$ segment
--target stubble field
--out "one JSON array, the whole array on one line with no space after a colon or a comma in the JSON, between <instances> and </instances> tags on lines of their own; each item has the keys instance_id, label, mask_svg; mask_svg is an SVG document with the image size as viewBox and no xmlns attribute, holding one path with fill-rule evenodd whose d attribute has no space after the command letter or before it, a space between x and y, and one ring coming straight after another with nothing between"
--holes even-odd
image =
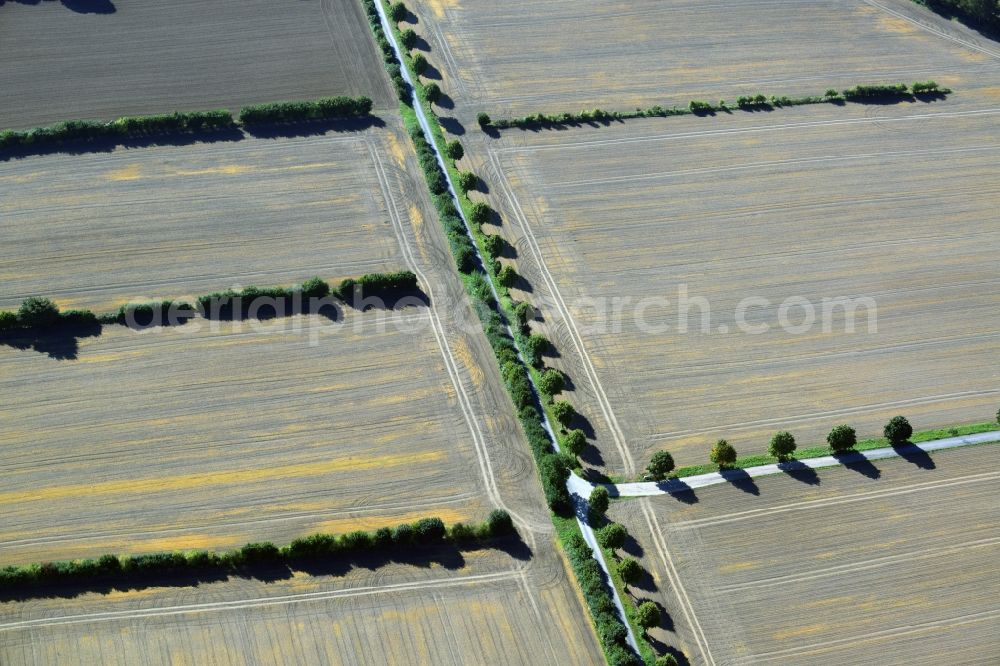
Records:
<instances>
[{"instance_id":1,"label":"stubble field","mask_svg":"<svg viewBox=\"0 0 1000 666\"><path fill-rule=\"evenodd\" d=\"M585 3L502 9L509 31L503 40L465 37L490 26L491 9L478 2L420 4L418 24L456 108L442 111L465 124L468 166L489 184L487 198L505 221L498 230L516 247L516 267L532 289L514 294L539 304L546 322L539 328L556 342L560 357L550 361L573 379L571 399L588 419L596 444L583 455L586 465L628 477L640 472L655 449L668 448L680 465L706 462L711 442L726 436L741 454L762 453L772 432L790 429L802 443L819 443L834 424L849 422L864 436L877 435L890 415L905 413L918 429L981 421L994 413L1000 378L990 362L998 347L995 255L1000 245L992 214L1000 198L996 185L996 124L1000 108L999 48L963 29L949 26L910 2L769 2L703 6L683 2L655 8L672 21L652 30L647 11ZM478 110L500 116L590 108L621 109L759 92L796 95L859 83L933 78L957 91L946 100L879 105L811 106L765 112L643 120L554 130L505 130L493 139L473 128ZM855 332L848 334L843 309L836 308L823 331L823 298L874 298L877 320L870 334L866 309L858 309ZM816 309L817 324L801 334L782 331L777 309L788 298L808 300ZM541 78L549 96L519 95L518 75L542 63L577 82L565 89ZM624 67L608 53L615 34L634 35L621 57L649 52L660 66ZM748 336L737 327L736 306L745 298L760 298L747 309L746 323L770 325L766 333ZM679 307L681 288L693 299L707 299L711 314L703 331L702 308L691 306L685 334ZM548 50L529 48L544 36L573 41ZM660 70L698 61L688 78ZM792 327L805 319L803 307L789 308ZM708 38L728 30L727 49ZM575 26L575 11L595 19ZM579 37L589 27L600 34L592 40Z\"/></svg>"},{"instance_id":2,"label":"stubble field","mask_svg":"<svg viewBox=\"0 0 1000 666\"><path fill-rule=\"evenodd\" d=\"M419 565L389 563L370 571L362 567L337 576L298 574L292 578L269 582L237 579L190 588L152 589L101 596L89 594L71 599L42 599L15 605L0 603L0 662L13 665L66 662L113 664L158 663L185 664L383 664L387 663L462 664L475 663L512 664L569 662L595 664L603 659L588 624L580 621L586 612L565 567L548 542L541 542L528 560L523 559L524 544L499 543L499 549L456 553L425 552L426 561Z\"/></svg>"},{"instance_id":3,"label":"stubble field","mask_svg":"<svg viewBox=\"0 0 1000 666\"><path fill-rule=\"evenodd\" d=\"M71 119L109 120L122 115L141 115L216 108L235 110L246 104L337 95L364 95L373 99L376 108L395 108L395 102L361 8L357 0L287 0L266 3L226 0L209 3L187 0L165 3L154 0L118 0L72 1L0 2L0 54L6 64L0 76L0 88L18 93L6 95L0 105L0 129L23 129Z\"/></svg>"},{"instance_id":4,"label":"stubble field","mask_svg":"<svg viewBox=\"0 0 1000 666\"><path fill-rule=\"evenodd\" d=\"M984 471L980 462L992 447L976 447L907 460L898 459L819 471L817 477L798 472L700 489L682 500L669 496L615 503L610 516L625 525L638 545L627 546L653 574L654 585L635 590L638 596L660 602L671 620L652 632L655 639L682 646L694 664L798 664L861 663L906 664L922 660L969 664L989 664L1000 648L996 632L1000 588L997 472Z\"/></svg>"}]
</instances>

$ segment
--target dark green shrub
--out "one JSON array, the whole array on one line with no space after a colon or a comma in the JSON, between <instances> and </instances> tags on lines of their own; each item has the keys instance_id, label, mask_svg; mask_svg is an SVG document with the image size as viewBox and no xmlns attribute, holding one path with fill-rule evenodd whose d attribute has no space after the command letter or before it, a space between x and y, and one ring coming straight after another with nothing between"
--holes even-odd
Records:
<instances>
[{"instance_id":1,"label":"dark green shrub","mask_svg":"<svg viewBox=\"0 0 1000 666\"><path fill-rule=\"evenodd\" d=\"M515 532L514 524L511 517L507 511L499 509L495 509L489 514L485 523L485 535L491 537L496 537L509 535Z\"/></svg>"},{"instance_id":2,"label":"dark green shrub","mask_svg":"<svg viewBox=\"0 0 1000 666\"><path fill-rule=\"evenodd\" d=\"M375 549L381 550L391 546L393 539L392 529L388 527L380 527L372 534L372 547Z\"/></svg>"},{"instance_id":3,"label":"dark green shrub","mask_svg":"<svg viewBox=\"0 0 1000 666\"><path fill-rule=\"evenodd\" d=\"M484 129L491 125L491 118L487 113L481 112L477 116L477 121L480 127Z\"/></svg>"},{"instance_id":4,"label":"dark green shrub","mask_svg":"<svg viewBox=\"0 0 1000 666\"><path fill-rule=\"evenodd\" d=\"M436 543L443 540L447 533L446 527L440 518L433 517L418 520L413 526L414 539L417 544L429 544Z\"/></svg>"},{"instance_id":5,"label":"dark green shrub","mask_svg":"<svg viewBox=\"0 0 1000 666\"><path fill-rule=\"evenodd\" d=\"M586 446L587 442L585 433L579 429L571 429L563 437L560 445L562 450L573 456L578 456L582 453Z\"/></svg>"},{"instance_id":6,"label":"dark green shrub","mask_svg":"<svg viewBox=\"0 0 1000 666\"><path fill-rule=\"evenodd\" d=\"M464 155L464 149L461 143L457 139L447 142L445 151L448 157L454 160L460 160Z\"/></svg>"},{"instance_id":7,"label":"dark green shrub","mask_svg":"<svg viewBox=\"0 0 1000 666\"><path fill-rule=\"evenodd\" d=\"M413 528L407 524L403 524L394 528L392 536L393 543L398 546L405 546L412 545L414 539Z\"/></svg>"},{"instance_id":8,"label":"dark green shrub","mask_svg":"<svg viewBox=\"0 0 1000 666\"><path fill-rule=\"evenodd\" d=\"M940 91L939 87L937 83L933 81L928 81L924 82L914 82L911 87L913 93L918 94L935 93Z\"/></svg>"},{"instance_id":9,"label":"dark green shrub","mask_svg":"<svg viewBox=\"0 0 1000 666\"><path fill-rule=\"evenodd\" d=\"M827 436L827 441L830 448L834 453L842 453L853 449L857 443L855 430L848 425L838 425L833 428Z\"/></svg>"},{"instance_id":10,"label":"dark green shrub","mask_svg":"<svg viewBox=\"0 0 1000 666\"><path fill-rule=\"evenodd\" d=\"M458 173L458 182L459 188L464 192L468 192L477 188L478 182L478 178L473 172L463 171Z\"/></svg>"},{"instance_id":11,"label":"dark green shrub","mask_svg":"<svg viewBox=\"0 0 1000 666\"><path fill-rule=\"evenodd\" d=\"M893 99L904 98L908 96L908 87L904 84L891 84L889 85L858 85L843 91L843 98L850 100L885 99Z\"/></svg>"},{"instance_id":12,"label":"dark green shrub","mask_svg":"<svg viewBox=\"0 0 1000 666\"><path fill-rule=\"evenodd\" d=\"M671 454L666 451L658 451L653 454L646 470L650 478L655 481L661 481L667 478L667 475L674 469L675 464Z\"/></svg>"},{"instance_id":13,"label":"dark green shrub","mask_svg":"<svg viewBox=\"0 0 1000 666\"><path fill-rule=\"evenodd\" d=\"M409 292L415 292L418 288L417 276L412 271L401 271L392 273L367 274L355 279L349 278L342 281L335 292L338 297L346 301L352 300L356 298L378 296Z\"/></svg>"},{"instance_id":14,"label":"dark green shrub","mask_svg":"<svg viewBox=\"0 0 1000 666\"><path fill-rule=\"evenodd\" d=\"M628 586L635 585L640 582L644 573L643 569L636 560L631 557L625 557L617 564L617 571L623 582Z\"/></svg>"},{"instance_id":15,"label":"dark green shrub","mask_svg":"<svg viewBox=\"0 0 1000 666\"><path fill-rule=\"evenodd\" d=\"M497 234L491 234L483 236L483 242L484 248L489 257L496 259L503 255L506 247L506 242L503 237Z\"/></svg>"},{"instance_id":16,"label":"dark green shrub","mask_svg":"<svg viewBox=\"0 0 1000 666\"><path fill-rule=\"evenodd\" d=\"M657 657L655 661L654 666L678 666L678 661L676 657L672 654L665 654Z\"/></svg>"},{"instance_id":17,"label":"dark green shrub","mask_svg":"<svg viewBox=\"0 0 1000 666\"><path fill-rule=\"evenodd\" d=\"M906 443L913 434L913 428L904 416L894 416L885 424L883 432L884 436L892 446L897 446Z\"/></svg>"},{"instance_id":18,"label":"dark green shrub","mask_svg":"<svg viewBox=\"0 0 1000 666\"><path fill-rule=\"evenodd\" d=\"M636 616L636 622L645 629L651 628L659 624L661 615L659 607L653 601L645 601L637 607Z\"/></svg>"},{"instance_id":19,"label":"dark green shrub","mask_svg":"<svg viewBox=\"0 0 1000 666\"><path fill-rule=\"evenodd\" d=\"M339 550L342 552L358 552L370 549L371 545L371 536L368 532L357 530L345 534L340 537L338 543Z\"/></svg>"},{"instance_id":20,"label":"dark green shrub","mask_svg":"<svg viewBox=\"0 0 1000 666\"><path fill-rule=\"evenodd\" d=\"M736 450L725 439L721 439L711 448L710 457L711 462L717 465L721 469L726 469L732 466L736 462L737 456Z\"/></svg>"},{"instance_id":21,"label":"dark green shrub","mask_svg":"<svg viewBox=\"0 0 1000 666\"><path fill-rule=\"evenodd\" d=\"M529 362L535 365L539 364L544 354L550 350L551 344L545 336L538 334L533 334L526 340L526 352L530 355Z\"/></svg>"},{"instance_id":22,"label":"dark green shrub","mask_svg":"<svg viewBox=\"0 0 1000 666\"><path fill-rule=\"evenodd\" d=\"M7 311L0 311L0 331L8 331L19 327L20 323L18 316L15 312Z\"/></svg>"},{"instance_id":23,"label":"dark green shrub","mask_svg":"<svg viewBox=\"0 0 1000 666\"><path fill-rule=\"evenodd\" d=\"M408 10L404 3L400 1L391 4L389 8L388 15L391 20L398 23L406 18L408 14Z\"/></svg>"},{"instance_id":24,"label":"dark green shrub","mask_svg":"<svg viewBox=\"0 0 1000 666\"><path fill-rule=\"evenodd\" d=\"M497 272L497 280L500 285L510 288L515 285L519 277L515 269L510 265L505 265Z\"/></svg>"},{"instance_id":25,"label":"dark green shrub","mask_svg":"<svg viewBox=\"0 0 1000 666\"><path fill-rule=\"evenodd\" d=\"M780 461L785 461L790 458L796 449L796 443L794 438L788 431L782 431L775 434L770 441L769 448L769 454L775 457Z\"/></svg>"},{"instance_id":26,"label":"dark green shrub","mask_svg":"<svg viewBox=\"0 0 1000 666\"><path fill-rule=\"evenodd\" d=\"M592 491L588 501L588 506L590 510L597 514L604 514L607 510L609 506L609 494L607 488L603 486L597 486Z\"/></svg>"},{"instance_id":27,"label":"dark green shrub","mask_svg":"<svg viewBox=\"0 0 1000 666\"><path fill-rule=\"evenodd\" d=\"M32 328L44 328L52 325L58 320L60 315L58 307L50 299L39 297L29 297L22 302L18 311L17 316L19 322L22 326Z\"/></svg>"},{"instance_id":28,"label":"dark green shrub","mask_svg":"<svg viewBox=\"0 0 1000 666\"><path fill-rule=\"evenodd\" d=\"M476 202L472 204L470 218L471 222L477 225L481 225L490 221L493 211L486 203L480 202Z\"/></svg>"},{"instance_id":29,"label":"dark green shrub","mask_svg":"<svg viewBox=\"0 0 1000 666\"><path fill-rule=\"evenodd\" d=\"M414 30L408 28L400 32L401 44L407 50L413 49L417 42L418 37Z\"/></svg>"},{"instance_id":30,"label":"dark green shrub","mask_svg":"<svg viewBox=\"0 0 1000 666\"><path fill-rule=\"evenodd\" d=\"M257 565L272 564L280 561L280 551L273 543L267 542L261 542L259 543L249 543L244 545L240 550L240 555L243 563L249 565Z\"/></svg>"},{"instance_id":31,"label":"dark green shrub","mask_svg":"<svg viewBox=\"0 0 1000 666\"><path fill-rule=\"evenodd\" d=\"M538 383L539 390L547 396L551 397L561 392L565 387L565 377L558 369L549 369L541 374Z\"/></svg>"},{"instance_id":32,"label":"dark green shrub","mask_svg":"<svg viewBox=\"0 0 1000 666\"><path fill-rule=\"evenodd\" d=\"M239 118L244 125L252 125L264 123L278 123L297 122L352 117L360 117L369 115L372 108L372 99L365 97L331 97L308 101L279 102L244 106L240 111Z\"/></svg>"},{"instance_id":33,"label":"dark green shrub","mask_svg":"<svg viewBox=\"0 0 1000 666\"><path fill-rule=\"evenodd\" d=\"M565 401L555 401L552 406L552 413L562 426L568 426L576 416L576 411L570 403Z\"/></svg>"},{"instance_id":34,"label":"dark green shrub","mask_svg":"<svg viewBox=\"0 0 1000 666\"><path fill-rule=\"evenodd\" d=\"M550 508L558 514L564 515L572 512L572 501L566 488L566 484L570 471L565 465L564 461L560 456L553 454L544 454L538 460L539 473L542 481L543 490Z\"/></svg>"},{"instance_id":35,"label":"dark green shrub","mask_svg":"<svg viewBox=\"0 0 1000 666\"><path fill-rule=\"evenodd\" d=\"M302 283L301 290L302 295L307 298L323 298L327 296L331 293L331 289L328 283L318 277L314 277Z\"/></svg>"},{"instance_id":36,"label":"dark green shrub","mask_svg":"<svg viewBox=\"0 0 1000 666\"><path fill-rule=\"evenodd\" d=\"M596 533L599 544L604 548L611 550L617 550L624 546L628 535L624 527L617 523L610 523Z\"/></svg>"},{"instance_id":37,"label":"dark green shrub","mask_svg":"<svg viewBox=\"0 0 1000 666\"><path fill-rule=\"evenodd\" d=\"M418 52L411 60L411 66L414 72L418 75L422 75L427 70L428 62L425 56Z\"/></svg>"},{"instance_id":38,"label":"dark green shrub","mask_svg":"<svg viewBox=\"0 0 1000 666\"><path fill-rule=\"evenodd\" d=\"M507 383L507 388L516 407L520 409L534 404L534 396L530 382L524 370L520 368L516 375L513 375Z\"/></svg>"},{"instance_id":39,"label":"dark green shrub","mask_svg":"<svg viewBox=\"0 0 1000 666\"><path fill-rule=\"evenodd\" d=\"M691 112L697 115L703 115L712 113L714 110L711 104L707 102L696 100L691 100L689 106Z\"/></svg>"}]
</instances>

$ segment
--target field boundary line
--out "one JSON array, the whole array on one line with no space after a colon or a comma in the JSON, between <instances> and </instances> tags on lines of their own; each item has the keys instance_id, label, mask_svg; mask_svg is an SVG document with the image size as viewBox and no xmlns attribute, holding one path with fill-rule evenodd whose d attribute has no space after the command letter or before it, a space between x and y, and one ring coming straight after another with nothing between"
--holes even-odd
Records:
<instances>
[{"instance_id":1,"label":"field boundary line","mask_svg":"<svg viewBox=\"0 0 1000 666\"><path fill-rule=\"evenodd\" d=\"M867 558L854 563L825 567L821 569L728 585L720 585L714 588L718 592L730 593L740 590L771 587L817 579L848 574L895 565L901 560L910 561L933 559L970 549L994 546L1000 543L1000 536L941 546L922 549L876 558Z\"/></svg>"},{"instance_id":2,"label":"field boundary line","mask_svg":"<svg viewBox=\"0 0 1000 666\"><path fill-rule=\"evenodd\" d=\"M629 476L634 475L635 465L622 431L574 321L564 301L556 283L546 264L536 238L516 197L513 193L499 160L491 149L487 147L490 161L495 171L505 198L511 206L518 225L522 230L548 289L567 327L571 339L583 363L584 371L594 391L598 404L611 433L622 460L625 473Z\"/></svg>"},{"instance_id":3,"label":"field boundary line","mask_svg":"<svg viewBox=\"0 0 1000 666\"><path fill-rule=\"evenodd\" d=\"M650 509L647 502L641 502L643 514L650 532L651 538L663 564L669 581L672 587L676 592L683 612L687 620L699 649L709 665L714 666L715 662L708 647L707 638L696 615L692 604L664 540L662 530L655 516Z\"/></svg>"},{"instance_id":4,"label":"field boundary line","mask_svg":"<svg viewBox=\"0 0 1000 666\"><path fill-rule=\"evenodd\" d=\"M428 309L433 331L451 381L455 389L463 415L473 439L474 447L488 496L498 507L506 511L530 533L545 530L544 526L533 523L510 509L505 505L497 487L493 468L486 448L484 436L458 369L436 308L436 302L431 284L420 268L407 242L396 200L392 195L380 156L370 142L368 148L376 168L380 185L405 262L418 277L426 292L430 303Z\"/></svg>"},{"instance_id":5,"label":"field boundary line","mask_svg":"<svg viewBox=\"0 0 1000 666\"><path fill-rule=\"evenodd\" d=\"M184 605L100 612L24 620L0 625L0 632L37 627L56 626L107 621L127 620L137 618L166 616L272 606L396 592L427 588L442 588L519 578L521 571L516 569L496 573L472 575L459 578L443 578L431 580L305 593Z\"/></svg>"},{"instance_id":6,"label":"field boundary line","mask_svg":"<svg viewBox=\"0 0 1000 666\"><path fill-rule=\"evenodd\" d=\"M500 153L527 153L548 150L558 150L599 145L615 145L705 137L768 132L792 129L861 124L906 122L920 120L1000 114L1000 108L992 108L961 111L912 114L898 117L870 116L859 118L844 118L829 120L806 121L751 127L743 127L699 130L667 134L659 134L631 137L625 137L542 144L529 146L514 146L491 148L491 152Z\"/></svg>"},{"instance_id":7,"label":"field boundary line","mask_svg":"<svg viewBox=\"0 0 1000 666\"><path fill-rule=\"evenodd\" d=\"M954 627L988 620L1000 616L1000 609L986 611L926 622L854 635L853 636L770 652L752 655L752 659L768 661L784 658L794 654L802 654L808 651L822 649L848 643L875 639L893 636L902 636L913 633L919 633L928 629Z\"/></svg>"},{"instance_id":8,"label":"field boundary line","mask_svg":"<svg viewBox=\"0 0 1000 666\"><path fill-rule=\"evenodd\" d=\"M955 35L951 35L944 31L922 22L902 12L890 8L874 0L861 0L866 4L902 20L924 31L946 40L992 57L1000 59L1000 52L994 51L985 47L980 46Z\"/></svg>"}]
</instances>

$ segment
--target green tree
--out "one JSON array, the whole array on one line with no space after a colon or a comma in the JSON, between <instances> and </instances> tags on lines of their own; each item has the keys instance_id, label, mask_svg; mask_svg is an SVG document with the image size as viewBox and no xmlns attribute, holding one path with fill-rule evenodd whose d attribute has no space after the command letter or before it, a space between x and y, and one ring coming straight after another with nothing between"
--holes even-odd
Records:
<instances>
[{"instance_id":1,"label":"green tree","mask_svg":"<svg viewBox=\"0 0 1000 666\"><path fill-rule=\"evenodd\" d=\"M565 387L565 377L558 369L549 369L540 375L538 384L541 392L547 396L551 397L561 392Z\"/></svg>"},{"instance_id":2,"label":"green tree","mask_svg":"<svg viewBox=\"0 0 1000 666\"><path fill-rule=\"evenodd\" d=\"M515 269L509 265L505 265L498 271L497 278L498 282L503 286L508 288L514 286L518 278L518 275Z\"/></svg>"},{"instance_id":3,"label":"green tree","mask_svg":"<svg viewBox=\"0 0 1000 666\"><path fill-rule=\"evenodd\" d=\"M648 474L654 481L663 481L671 471L675 468L675 464L671 454L666 451L656 451L653 455L646 469Z\"/></svg>"},{"instance_id":4,"label":"green tree","mask_svg":"<svg viewBox=\"0 0 1000 666\"><path fill-rule=\"evenodd\" d=\"M678 666L678 661L676 657L672 654L665 654L657 657L654 663L654 666Z\"/></svg>"},{"instance_id":5,"label":"green tree","mask_svg":"<svg viewBox=\"0 0 1000 666\"><path fill-rule=\"evenodd\" d=\"M579 456L583 451L586 446L587 442L585 433L579 429L572 429L567 432L563 438L560 445L561 449L573 456Z\"/></svg>"},{"instance_id":6,"label":"green tree","mask_svg":"<svg viewBox=\"0 0 1000 666\"><path fill-rule=\"evenodd\" d=\"M647 630L659 624L661 615L659 607L653 601L645 601L637 607L636 616L636 621L642 628Z\"/></svg>"},{"instance_id":7,"label":"green tree","mask_svg":"<svg viewBox=\"0 0 1000 666\"><path fill-rule=\"evenodd\" d=\"M796 443L793 435L786 431L780 431L773 436L770 442L769 449L769 453L780 461L784 461L788 460L796 449Z\"/></svg>"},{"instance_id":8,"label":"green tree","mask_svg":"<svg viewBox=\"0 0 1000 666\"><path fill-rule=\"evenodd\" d=\"M423 87L423 96L425 100L432 104L436 104L441 99L441 90L438 84L432 82Z\"/></svg>"},{"instance_id":9,"label":"green tree","mask_svg":"<svg viewBox=\"0 0 1000 666\"><path fill-rule=\"evenodd\" d=\"M612 550L616 550L624 546L627 537L627 533L624 527L617 523L610 523L596 533L599 545L604 548Z\"/></svg>"},{"instance_id":10,"label":"green tree","mask_svg":"<svg viewBox=\"0 0 1000 666\"><path fill-rule=\"evenodd\" d=\"M478 178L473 172L463 171L458 173L458 185L463 192L467 192L476 189L478 182Z\"/></svg>"},{"instance_id":11,"label":"green tree","mask_svg":"<svg viewBox=\"0 0 1000 666\"><path fill-rule=\"evenodd\" d=\"M552 411L557 420L564 426L568 426L576 415L576 411L570 403L565 401L555 401L552 407Z\"/></svg>"},{"instance_id":12,"label":"green tree","mask_svg":"<svg viewBox=\"0 0 1000 666\"><path fill-rule=\"evenodd\" d=\"M404 3L400 1L392 4L389 9L389 18L393 21L397 23L405 19L408 13L407 8Z\"/></svg>"},{"instance_id":13,"label":"green tree","mask_svg":"<svg viewBox=\"0 0 1000 666\"><path fill-rule=\"evenodd\" d=\"M408 50L413 48L417 41L417 35L414 30L407 28L400 33L402 44Z\"/></svg>"},{"instance_id":14,"label":"green tree","mask_svg":"<svg viewBox=\"0 0 1000 666\"><path fill-rule=\"evenodd\" d=\"M913 428L904 416L899 415L891 418L884 427L883 432L885 438L889 441L892 446L897 446L906 443L913 434Z\"/></svg>"},{"instance_id":15,"label":"green tree","mask_svg":"<svg viewBox=\"0 0 1000 666\"><path fill-rule=\"evenodd\" d=\"M719 466L720 469L726 469L730 467L736 462L737 456L736 450L724 439L720 439L713 447L710 454L710 458L711 462Z\"/></svg>"},{"instance_id":16,"label":"green tree","mask_svg":"<svg viewBox=\"0 0 1000 666\"><path fill-rule=\"evenodd\" d=\"M302 283L301 288L302 295L307 298L323 298L330 294L330 285L319 277L314 277Z\"/></svg>"},{"instance_id":17,"label":"green tree","mask_svg":"<svg viewBox=\"0 0 1000 666\"><path fill-rule=\"evenodd\" d=\"M603 514L607 511L609 504L609 494L607 489L603 486L596 486L588 499L588 506L591 511L597 514Z\"/></svg>"},{"instance_id":18,"label":"green tree","mask_svg":"<svg viewBox=\"0 0 1000 666\"><path fill-rule=\"evenodd\" d=\"M44 327L53 324L59 317L59 308L50 300L46 298L36 297L29 297L22 302L17 314L19 321L23 326L30 327Z\"/></svg>"},{"instance_id":19,"label":"green tree","mask_svg":"<svg viewBox=\"0 0 1000 666\"><path fill-rule=\"evenodd\" d=\"M855 429L848 425L838 425L833 428L827 436L827 441L830 448L834 453L842 453L853 449L857 443Z\"/></svg>"},{"instance_id":20,"label":"green tree","mask_svg":"<svg viewBox=\"0 0 1000 666\"><path fill-rule=\"evenodd\" d=\"M464 155L464 149L461 143L457 139L451 141L446 144L446 153L452 160L460 160Z\"/></svg>"},{"instance_id":21,"label":"green tree","mask_svg":"<svg viewBox=\"0 0 1000 666\"><path fill-rule=\"evenodd\" d=\"M513 308L514 317L520 327L524 327L536 316L534 307L529 303L525 301L521 301L516 303Z\"/></svg>"},{"instance_id":22,"label":"green tree","mask_svg":"<svg viewBox=\"0 0 1000 666\"><path fill-rule=\"evenodd\" d=\"M529 360L534 364L538 364L541 360L543 355L549 351L551 347L550 341L544 336L540 334L532 334L528 339L526 345L527 351L531 357Z\"/></svg>"},{"instance_id":23,"label":"green tree","mask_svg":"<svg viewBox=\"0 0 1000 666\"><path fill-rule=\"evenodd\" d=\"M470 217L470 221L477 225L481 225L490 221L490 218L493 211L486 203L480 202L476 202L472 204Z\"/></svg>"},{"instance_id":24,"label":"green tree","mask_svg":"<svg viewBox=\"0 0 1000 666\"><path fill-rule=\"evenodd\" d=\"M483 239L484 249L491 258L497 258L503 255L506 244L505 240L500 235L494 234L484 235Z\"/></svg>"},{"instance_id":25,"label":"green tree","mask_svg":"<svg viewBox=\"0 0 1000 666\"><path fill-rule=\"evenodd\" d=\"M617 570L619 575L626 586L634 586L641 580L644 573L643 569L635 559L626 556L617 564Z\"/></svg>"},{"instance_id":26,"label":"green tree","mask_svg":"<svg viewBox=\"0 0 1000 666\"><path fill-rule=\"evenodd\" d=\"M515 531L512 519L507 511L499 509L494 509L488 516L485 524L487 533L491 536L499 536L513 534Z\"/></svg>"},{"instance_id":27,"label":"green tree","mask_svg":"<svg viewBox=\"0 0 1000 666\"><path fill-rule=\"evenodd\" d=\"M423 75L427 69L428 65L428 62L426 58L422 53L414 55L411 62L412 70L418 75Z\"/></svg>"},{"instance_id":28,"label":"green tree","mask_svg":"<svg viewBox=\"0 0 1000 666\"><path fill-rule=\"evenodd\" d=\"M480 127L484 129L492 124L490 116L487 113L481 112L477 116L477 121Z\"/></svg>"}]
</instances>

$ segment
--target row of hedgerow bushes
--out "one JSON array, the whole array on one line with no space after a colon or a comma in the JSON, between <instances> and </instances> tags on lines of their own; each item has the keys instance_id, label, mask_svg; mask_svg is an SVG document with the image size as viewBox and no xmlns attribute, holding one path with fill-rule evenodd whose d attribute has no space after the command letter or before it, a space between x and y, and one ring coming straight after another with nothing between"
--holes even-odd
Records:
<instances>
[{"instance_id":1,"label":"row of hedgerow bushes","mask_svg":"<svg viewBox=\"0 0 1000 666\"><path fill-rule=\"evenodd\" d=\"M161 323L189 318L197 311L209 318L252 314L264 305L292 302L296 299L320 299L333 295L348 304L355 304L361 299L387 297L402 293L413 293L419 289L416 275L408 270L399 272L368 274L355 278L346 278L335 288L317 276L293 287L263 287L249 286L240 290L226 290L196 297L196 306L183 301L166 300L157 302L123 305L116 312L99 315L87 310L74 310L63 312L49 299L33 297L24 300L17 311L0 311L0 332L21 329L41 330L63 327L96 324L145 324L152 321ZM293 314L291 309L284 314Z\"/></svg>"},{"instance_id":2,"label":"row of hedgerow bushes","mask_svg":"<svg viewBox=\"0 0 1000 666\"><path fill-rule=\"evenodd\" d=\"M375 0L362 0L370 26L374 34L376 43L382 54L384 63L399 100L405 103L409 100L411 91L401 73L401 65L398 61L391 44L385 34L383 29ZM402 20L406 14L406 10L402 3L396 3L402 8L394 13L390 8L390 15L394 16L402 12L400 16L394 20Z\"/></svg>"},{"instance_id":3,"label":"row of hedgerow bushes","mask_svg":"<svg viewBox=\"0 0 1000 666\"><path fill-rule=\"evenodd\" d=\"M490 285L490 275L495 276L501 298L509 300L501 279L498 258L505 246L500 238L480 244L488 266L480 264L473 239L484 239L480 226L496 215L485 203L473 204L466 195L478 182L473 176L463 179L453 163L465 154L457 140L446 144L438 124L431 127L444 156L446 165L456 182L471 230L467 229L448 191L446 177L431 146L417 124L408 95L401 107L438 213L447 234L458 269L492 348L536 462L546 499L553 512L562 543L571 554L572 566L583 590L609 662L618 666L637 663L625 640L627 629L618 617L609 588L603 584L600 568L582 537L572 516L573 503L566 486L574 458L554 452L530 378L529 370L518 348L523 351L529 363L540 363L542 353L549 348L548 341L540 336L531 336L537 342L531 350L522 329L529 314L526 306L518 312L509 312L505 302L498 302ZM421 99L431 105L440 93L440 89L422 85L417 77ZM408 15L404 4L397 2L390 6L389 17L397 23ZM396 26L397 37L405 46L407 42ZM420 66L417 56L409 60L415 66ZM436 118L429 108L428 119ZM407 49L415 41L411 35Z\"/></svg>"},{"instance_id":4,"label":"row of hedgerow bushes","mask_svg":"<svg viewBox=\"0 0 1000 666\"><path fill-rule=\"evenodd\" d=\"M945 96L953 92L932 81L913 83L912 88L904 84L878 85L860 85L841 91L831 89L821 96L808 96L792 98L787 96L766 96L762 94L739 96L734 106L723 100L717 104L700 100L692 100L687 107L674 107L668 108L658 105L632 111L608 111L600 109L586 110L576 113L547 114L539 113L517 118L493 120L487 113L480 113L478 119L480 126L484 129L493 128L497 129L539 127L556 127L564 125L648 117L663 117L681 115L709 115L721 112L730 112L736 109L747 111L772 109L793 106L824 103L863 102L910 99L914 97Z\"/></svg>"},{"instance_id":5,"label":"row of hedgerow bushes","mask_svg":"<svg viewBox=\"0 0 1000 666\"><path fill-rule=\"evenodd\" d=\"M159 135L192 134L222 131L235 128L237 124L228 109L143 116L125 116L106 123L82 120L67 121L50 126L20 131L8 130L0 131L0 151L71 141L87 141L137 139ZM285 123L369 116L373 103L368 97L329 97L310 101L279 102L242 107L239 116L240 123L247 126L264 123Z\"/></svg>"},{"instance_id":6,"label":"row of hedgerow bushes","mask_svg":"<svg viewBox=\"0 0 1000 666\"><path fill-rule=\"evenodd\" d=\"M0 569L0 591L18 591L37 585L78 585L96 581L144 581L152 578L189 573L204 573L208 572L237 573L248 567L275 565L294 567L296 563L349 555L377 554L382 555L405 554L406 549L447 544L460 548L481 545L489 540L517 534L511 518L504 510L494 510L483 523L475 525L456 523L447 528L440 518L426 518L392 528L383 528L373 531L355 531L341 535L315 534L296 539L281 548L270 542L249 543L238 549L222 552L207 551L171 552L123 556L108 554L92 559L37 563Z\"/></svg>"}]
</instances>

